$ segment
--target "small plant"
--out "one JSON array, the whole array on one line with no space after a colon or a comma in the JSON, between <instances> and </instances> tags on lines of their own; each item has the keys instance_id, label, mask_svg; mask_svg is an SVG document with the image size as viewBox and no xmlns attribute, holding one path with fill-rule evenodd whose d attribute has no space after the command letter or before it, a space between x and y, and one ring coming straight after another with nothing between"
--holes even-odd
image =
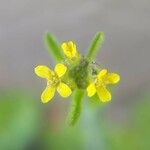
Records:
<instances>
[{"instance_id":1,"label":"small plant","mask_svg":"<svg viewBox=\"0 0 150 150\"><path fill-rule=\"evenodd\" d=\"M82 99L84 98L86 92L87 97L91 97L96 94L101 102L107 102L111 100L111 94L106 87L110 84L115 84L119 82L120 78L119 74L114 73L110 73L105 69L100 68L93 60L101 46L104 41L104 32L98 32L95 36L91 43L90 47L89 47L87 55L81 55L77 49L75 44L71 41L67 42L63 42L60 46L54 37L50 33L46 33L44 39L45 44L50 54L54 59L57 63L53 71L48 67L44 65L40 65L35 68L35 72L38 76L47 80L47 85L41 96L42 103L48 103L54 96L56 90L63 98L69 97L73 91L72 103L69 120L69 124L74 125L80 117Z\"/></svg>"}]
</instances>

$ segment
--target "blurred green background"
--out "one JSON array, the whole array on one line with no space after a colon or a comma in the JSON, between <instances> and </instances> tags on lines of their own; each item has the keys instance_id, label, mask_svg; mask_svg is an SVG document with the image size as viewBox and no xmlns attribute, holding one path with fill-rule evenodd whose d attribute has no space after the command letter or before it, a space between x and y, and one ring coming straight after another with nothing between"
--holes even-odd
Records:
<instances>
[{"instance_id":1,"label":"blurred green background","mask_svg":"<svg viewBox=\"0 0 150 150\"><path fill-rule=\"evenodd\" d=\"M79 0L74 1L64 0L60 1L56 0L25 0L6 0L4 1L0 0L0 71L0 150L63 150L121 150L150 150L150 92L150 63L149 59L150 53L149 49L150 33L150 1L146 0ZM65 100L57 95L49 104L42 104L40 101L40 95L46 83L41 79L34 75L33 68L39 64L43 64L54 67L54 63L45 48L43 42L43 36L46 31L53 33L58 38L60 42L71 40L75 41L80 52L84 54L94 34L98 31L103 31L106 35L106 39L96 59L102 66L107 68L111 71L117 72L121 74L121 81L114 91L112 102L106 104L98 103L85 98L80 120L75 127L72 128L67 125L66 120L67 115L71 98Z\"/></svg>"}]
</instances>

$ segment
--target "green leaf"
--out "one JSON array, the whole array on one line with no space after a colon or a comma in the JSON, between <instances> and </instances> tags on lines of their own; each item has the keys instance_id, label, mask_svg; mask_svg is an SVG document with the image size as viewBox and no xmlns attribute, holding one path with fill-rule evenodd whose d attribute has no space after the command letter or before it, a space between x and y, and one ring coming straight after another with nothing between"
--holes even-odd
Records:
<instances>
[{"instance_id":1,"label":"green leaf","mask_svg":"<svg viewBox=\"0 0 150 150\"><path fill-rule=\"evenodd\" d=\"M102 43L103 44L105 36L103 32L97 32L95 36L92 41L88 50L87 58L90 60L92 60L95 56L98 51L101 47Z\"/></svg>"},{"instance_id":2,"label":"green leaf","mask_svg":"<svg viewBox=\"0 0 150 150\"><path fill-rule=\"evenodd\" d=\"M77 122L80 116L81 112L81 107L82 101L84 97L84 90L83 90L78 89L74 91L72 102L71 107L71 109L69 113L69 117L68 121L70 126L74 126Z\"/></svg>"},{"instance_id":3,"label":"green leaf","mask_svg":"<svg viewBox=\"0 0 150 150\"><path fill-rule=\"evenodd\" d=\"M50 55L51 56L58 62L62 61L64 59L63 56L62 51L60 47L60 46L57 41L53 35L47 32L44 37L44 41L45 45L47 48Z\"/></svg>"}]
</instances>

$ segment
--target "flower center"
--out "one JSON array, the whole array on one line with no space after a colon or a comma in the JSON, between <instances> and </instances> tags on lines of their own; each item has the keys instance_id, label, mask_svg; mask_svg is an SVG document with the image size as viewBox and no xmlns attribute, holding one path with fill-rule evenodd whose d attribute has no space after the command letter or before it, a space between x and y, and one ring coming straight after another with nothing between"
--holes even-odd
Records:
<instances>
[{"instance_id":1,"label":"flower center","mask_svg":"<svg viewBox=\"0 0 150 150\"><path fill-rule=\"evenodd\" d=\"M58 78L57 74L55 74L50 78L52 79L48 80L47 85L50 86L48 85L57 86L60 81L59 76Z\"/></svg>"},{"instance_id":2,"label":"flower center","mask_svg":"<svg viewBox=\"0 0 150 150\"><path fill-rule=\"evenodd\" d=\"M96 88L97 87L105 86L105 82L101 79L96 79L95 84Z\"/></svg>"}]
</instances>

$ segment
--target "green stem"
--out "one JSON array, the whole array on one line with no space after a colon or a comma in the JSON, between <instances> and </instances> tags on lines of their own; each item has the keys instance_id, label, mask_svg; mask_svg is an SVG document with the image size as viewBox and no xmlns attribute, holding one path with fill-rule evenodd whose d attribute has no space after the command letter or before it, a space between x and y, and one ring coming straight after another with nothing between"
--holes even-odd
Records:
<instances>
[{"instance_id":1,"label":"green stem","mask_svg":"<svg viewBox=\"0 0 150 150\"><path fill-rule=\"evenodd\" d=\"M101 47L101 46L104 41L104 37L105 37L103 32L97 32L90 45L90 47L89 47L87 56L86 56L88 60L89 58L90 62L95 56L97 52Z\"/></svg>"},{"instance_id":2,"label":"green stem","mask_svg":"<svg viewBox=\"0 0 150 150\"><path fill-rule=\"evenodd\" d=\"M84 97L84 92L85 91L81 90L78 89L74 91L72 102L71 107L71 109L69 113L69 117L68 122L70 126L74 126L77 122L80 116L81 112L81 107L82 101Z\"/></svg>"}]
</instances>

